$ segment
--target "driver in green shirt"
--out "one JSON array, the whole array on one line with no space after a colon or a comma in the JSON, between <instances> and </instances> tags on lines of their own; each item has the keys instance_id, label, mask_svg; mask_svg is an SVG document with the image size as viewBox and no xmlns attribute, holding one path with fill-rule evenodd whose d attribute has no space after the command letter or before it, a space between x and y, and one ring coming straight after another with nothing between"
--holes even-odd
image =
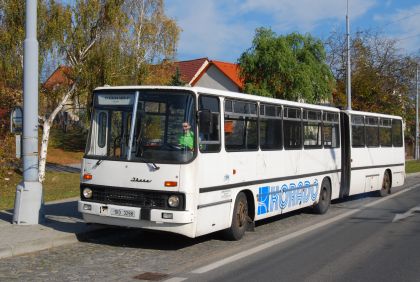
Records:
<instances>
[{"instance_id":1,"label":"driver in green shirt","mask_svg":"<svg viewBox=\"0 0 420 282\"><path fill-rule=\"evenodd\" d=\"M190 124L186 121L182 123L183 130L183 134L180 136L179 140L179 144L180 146L189 150L193 150L194 148L194 133L190 130L191 128Z\"/></svg>"}]
</instances>

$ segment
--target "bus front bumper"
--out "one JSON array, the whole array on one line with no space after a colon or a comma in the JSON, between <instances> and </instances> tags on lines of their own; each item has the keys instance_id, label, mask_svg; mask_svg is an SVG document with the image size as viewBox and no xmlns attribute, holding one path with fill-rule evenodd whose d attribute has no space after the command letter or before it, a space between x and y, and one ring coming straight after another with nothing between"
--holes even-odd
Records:
<instances>
[{"instance_id":1,"label":"bus front bumper","mask_svg":"<svg viewBox=\"0 0 420 282\"><path fill-rule=\"evenodd\" d=\"M125 222L130 221L147 222L162 223L185 224L192 223L194 219L194 214L189 211L163 210L159 209L144 209L136 207L123 206L83 201L78 201L78 211L84 215L85 220L91 218L89 215L102 217L105 218L121 219ZM135 224L136 226L141 227L142 224ZM122 224L114 224L118 226ZM96 223L99 220L95 220Z\"/></svg>"}]
</instances>

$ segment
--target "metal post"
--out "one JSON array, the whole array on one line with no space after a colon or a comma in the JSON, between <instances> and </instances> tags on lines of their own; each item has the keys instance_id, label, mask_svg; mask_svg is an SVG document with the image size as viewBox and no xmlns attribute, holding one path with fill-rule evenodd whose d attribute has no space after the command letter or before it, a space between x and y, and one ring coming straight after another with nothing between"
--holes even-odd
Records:
<instances>
[{"instance_id":1,"label":"metal post","mask_svg":"<svg viewBox=\"0 0 420 282\"><path fill-rule=\"evenodd\" d=\"M419 158L419 117L419 102L418 83L418 65L417 63L416 70L416 123L415 142L415 160L418 160Z\"/></svg>"},{"instance_id":2,"label":"metal post","mask_svg":"<svg viewBox=\"0 0 420 282\"><path fill-rule=\"evenodd\" d=\"M346 27L347 47L347 85L346 89L347 99L347 110L351 110L351 69L350 50L350 38L349 11L348 0L347 1L347 6L346 23Z\"/></svg>"},{"instance_id":3,"label":"metal post","mask_svg":"<svg viewBox=\"0 0 420 282\"><path fill-rule=\"evenodd\" d=\"M16 192L15 205L13 223L26 225L37 224L43 219L42 212L42 185L38 179L38 52L37 29L37 0L26 0L26 18L25 31L26 37L24 43L24 65L23 98L24 102L23 119L23 133L22 137L23 150L22 154L23 160L23 181L18 184Z\"/></svg>"}]
</instances>

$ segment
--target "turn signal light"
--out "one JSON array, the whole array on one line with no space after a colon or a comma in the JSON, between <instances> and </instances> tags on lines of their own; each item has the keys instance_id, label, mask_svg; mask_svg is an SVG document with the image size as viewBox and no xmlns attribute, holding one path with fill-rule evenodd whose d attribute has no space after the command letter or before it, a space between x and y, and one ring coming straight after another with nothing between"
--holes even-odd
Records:
<instances>
[{"instance_id":1,"label":"turn signal light","mask_svg":"<svg viewBox=\"0 0 420 282\"><path fill-rule=\"evenodd\" d=\"M93 178L91 174L87 173L86 173L84 174L83 175L83 179L86 180L92 180L92 178Z\"/></svg>"},{"instance_id":2,"label":"turn signal light","mask_svg":"<svg viewBox=\"0 0 420 282\"><path fill-rule=\"evenodd\" d=\"M177 182L175 181L165 181L164 184L165 187L175 187L177 186Z\"/></svg>"}]
</instances>

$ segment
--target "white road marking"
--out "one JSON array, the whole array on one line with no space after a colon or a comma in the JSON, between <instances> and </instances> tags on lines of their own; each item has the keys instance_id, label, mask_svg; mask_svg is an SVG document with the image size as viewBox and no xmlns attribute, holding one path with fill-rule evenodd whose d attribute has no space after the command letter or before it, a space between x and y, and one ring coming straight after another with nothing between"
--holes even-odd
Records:
<instances>
[{"instance_id":1,"label":"white road marking","mask_svg":"<svg viewBox=\"0 0 420 282\"><path fill-rule=\"evenodd\" d=\"M185 280L188 278L180 277L173 277L167 280L164 280L164 282L180 282Z\"/></svg>"},{"instance_id":2,"label":"white road marking","mask_svg":"<svg viewBox=\"0 0 420 282\"><path fill-rule=\"evenodd\" d=\"M406 212L401 214L396 214L392 222L396 222L400 220L402 220L411 216L416 212L420 212L420 206L417 206L412 208Z\"/></svg>"},{"instance_id":3,"label":"white road marking","mask_svg":"<svg viewBox=\"0 0 420 282\"><path fill-rule=\"evenodd\" d=\"M305 228L301 230L291 233L282 237L245 251L239 253L216 262L196 269L190 272L196 274L201 274L218 268L225 265L241 259L256 253L280 244L292 239L330 224L352 215L368 207L374 206L385 201L389 200L413 189L420 187L420 184L408 188L400 191L396 193L367 204L359 208L349 211L345 213L316 224Z\"/></svg>"}]
</instances>

